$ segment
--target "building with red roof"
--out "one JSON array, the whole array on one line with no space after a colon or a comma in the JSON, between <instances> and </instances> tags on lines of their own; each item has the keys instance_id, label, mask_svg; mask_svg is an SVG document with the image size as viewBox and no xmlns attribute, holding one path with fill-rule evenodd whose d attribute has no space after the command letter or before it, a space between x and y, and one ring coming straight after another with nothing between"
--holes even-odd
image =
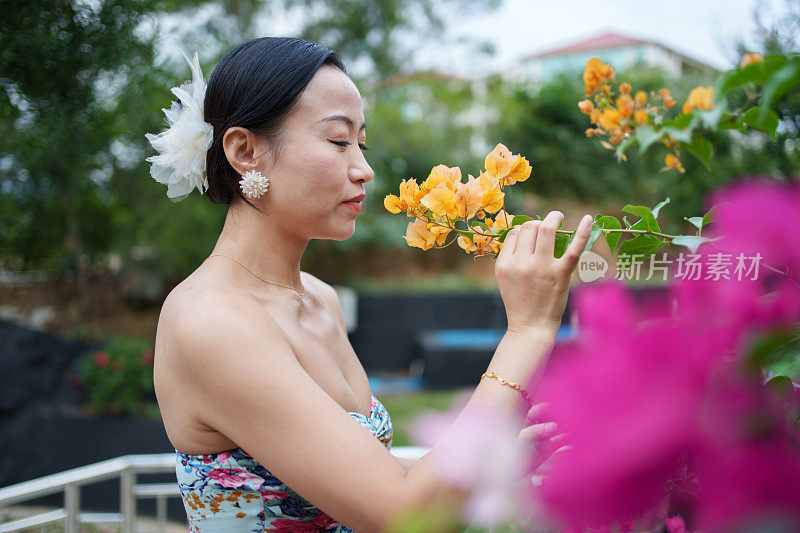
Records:
<instances>
[{"instance_id":1,"label":"building with red roof","mask_svg":"<svg viewBox=\"0 0 800 533\"><path fill-rule=\"evenodd\" d=\"M537 53L522 57L516 68L511 70L510 77L519 81L542 83L560 74L580 74L589 58L596 57L612 65L619 72L635 66L660 67L672 76L678 77L697 72L717 72L716 68L702 61L655 41L609 32L606 32Z\"/></svg>"}]
</instances>

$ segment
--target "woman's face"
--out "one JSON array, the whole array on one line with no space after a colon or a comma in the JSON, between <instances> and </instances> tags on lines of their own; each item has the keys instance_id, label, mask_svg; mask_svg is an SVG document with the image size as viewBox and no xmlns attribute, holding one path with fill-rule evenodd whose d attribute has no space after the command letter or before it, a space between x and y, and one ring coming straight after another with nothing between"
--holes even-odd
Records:
<instances>
[{"instance_id":1,"label":"woman's face","mask_svg":"<svg viewBox=\"0 0 800 533\"><path fill-rule=\"evenodd\" d=\"M365 183L371 180L374 174L364 157L363 148L366 142L365 122L360 94L348 76L333 66L324 65L316 73L300 96L282 127L283 140L273 162L270 152L256 160L256 165L270 180L269 191L258 201L268 214L276 217L285 230L306 238L343 240L351 236L355 229L355 221L361 209L361 203L345 203L350 199L363 196Z\"/></svg>"}]
</instances>

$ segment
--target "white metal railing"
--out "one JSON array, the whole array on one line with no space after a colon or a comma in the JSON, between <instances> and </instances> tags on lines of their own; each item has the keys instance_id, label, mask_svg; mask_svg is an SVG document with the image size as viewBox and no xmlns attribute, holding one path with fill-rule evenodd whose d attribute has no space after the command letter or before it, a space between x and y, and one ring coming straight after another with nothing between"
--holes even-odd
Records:
<instances>
[{"instance_id":1,"label":"white metal railing","mask_svg":"<svg viewBox=\"0 0 800 533\"><path fill-rule=\"evenodd\" d=\"M65 533L78 533L80 524L93 523L120 523L122 533L135 533L137 501L144 498L155 498L158 531L164 531L166 524L166 502L168 497L181 497L177 482L164 483L136 484L136 477L140 474L175 473L175 453L155 454L127 455L9 486L0 488L0 512L4 507L59 492L64 493L64 507L24 518L0 524L0 533L5 533L56 522L64 523ZM80 512L80 486L114 478L120 478L120 513L94 513ZM399 458L419 459L427 452L427 448L412 446L399 446L391 449L391 453Z\"/></svg>"}]
</instances>

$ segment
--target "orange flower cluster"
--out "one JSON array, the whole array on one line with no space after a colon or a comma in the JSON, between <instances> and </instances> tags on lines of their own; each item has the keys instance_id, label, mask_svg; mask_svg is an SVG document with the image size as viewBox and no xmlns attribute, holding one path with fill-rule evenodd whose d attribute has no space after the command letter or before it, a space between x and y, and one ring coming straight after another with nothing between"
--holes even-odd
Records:
<instances>
[{"instance_id":1,"label":"orange flower cluster","mask_svg":"<svg viewBox=\"0 0 800 533\"><path fill-rule=\"evenodd\" d=\"M408 224L405 239L409 245L425 250L435 247L447 246L455 240L465 251L482 255L488 251L498 253L503 245L496 238L500 231L509 227L513 216L504 211L504 196L503 187L527 180L533 171L526 158L518 154L512 154L506 146L499 144L485 157L485 171L480 171L478 179L469 174L466 182L462 181L460 167L435 166L422 184L411 178L402 181L399 188L399 195L388 194L384 200L384 206L391 214L405 211L406 215L416 219ZM460 221L467 223L466 229L458 229L455 224ZM457 233L457 237L448 243L447 238L452 233ZM479 221L475 227L469 221L477 217ZM487 215L496 213L494 221Z\"/></svg>"},{"instance_id":2,"label":"orange flower cluster","mask_svg":"<svg viewBox=\"0 0 800 533\"><path fill-rule=\"evenodd\" d=\"M743 54L739 65L743 68L753 64L762 62L764 59L763 54L755 52L757 53L747 53Z\"/></svg>"},{"instance_id":3,"label":"orange flower cluster","mask_svg":"<svg viewBox=\"0 0 800 533\"><path fill-rule=\"evenodd\" d=\"M632 96L633 88L629 82L623 82L618 85L618 96L607 82L613 81L615 72L613 68L596 58L591 58L586 64L583 75L586 93L590 97L578 103L579 110L588 116L593 127L586 130L587 137L608 136L607 140L601 139L602 146L614 151L619 143L635 134L635 128L643 126L655 127L662 122L665 112L674 107L676 102L669 89L663 88L648 95L645 91L639 90ZM682 109L683 114L691 113L694 109L709 110L714 108L712 87L696 87L691 92ZM673 152L666 157L664 170L674 169L684 173L680 162L677 144L671 138L660 141ZM758 57L746 59L752 62L758 62ZM623 161L628 160L624 152L621 156Z\"/></svg>"},{"instance_id":4,"label":"orange flower cluster","mask_svg":"<svg viewBox=\"0 0 800 533\"><path fill-rule=\"evenodd\" d=\"M690 114L695 108L703 110L710 110L714 108L713 97L713 87L710 86L706 87L699 87L692 89L687 100L684 104L682 110L683 114Z\"/></svg>"}]
</instances>

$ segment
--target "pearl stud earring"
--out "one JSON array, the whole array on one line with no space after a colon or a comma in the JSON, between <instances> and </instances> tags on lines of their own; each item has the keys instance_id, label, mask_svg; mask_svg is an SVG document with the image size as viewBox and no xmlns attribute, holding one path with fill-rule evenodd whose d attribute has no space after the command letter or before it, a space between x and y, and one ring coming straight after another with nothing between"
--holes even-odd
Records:
<instances>
[{"instance_id":1,"label":"pearl stud earring","mask_svg":"<svg viewBox=\"0 0 800 533\"><path fill-rule=\"evenodd\" d=\"M269 185L269 179L256 170L248 170L242 177L239 184L243 194L249 198L256 199L260 198L263 194L267 192Z\"/></svg>"}]
</instances>

